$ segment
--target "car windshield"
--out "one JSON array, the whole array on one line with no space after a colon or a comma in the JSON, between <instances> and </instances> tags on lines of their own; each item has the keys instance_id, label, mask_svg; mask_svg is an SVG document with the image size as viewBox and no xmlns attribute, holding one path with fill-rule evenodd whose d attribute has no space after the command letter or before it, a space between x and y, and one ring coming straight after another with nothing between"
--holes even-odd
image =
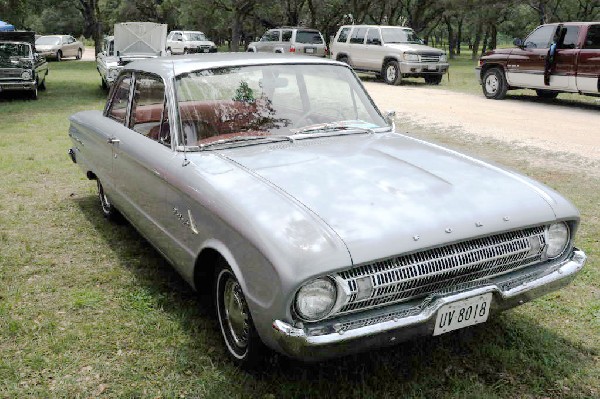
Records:
<instances>
[{"instance_id":1,"label":"car windshield","mask_svg":"<svg viewBox=\"0 0 600 399\"><path fill-rule=\"evenodd\" d=\"M28 57L30 56L30 48L29 44L19 43L0 43L0 58Z\"/></svg>"},{"instance_id":2,"label":"car windshield","mask_svg":"<svg viewBox=\"0 0 600 399\"><path fill-rule=\"evenodd\" d=\"M47 37L41 36L43 37L39 37L36 41L36 45L56 45L60 44L60 38L56 37L46 36Z\"/></svg>"},{"instance_id":3,"label":"car windshield","mask_svg":"<svg viewBox=\"0 0 600 399\"><path fill-rule=\"evenodd\" d=\"M186 36L188 41L205 41L207 40L205 36L202 32L189 32L184 35L185 36Z\"/></svg>"},{"instance_id":4,"label":"car windshield","mask_svg":"<svg viewBox=\"0 0 600 399\"><path fill-rule=\"evenodd\" d=\"M323 44L323 40L319 32L313 31L298 30L296 34L296 43L311 44Z\"/></svg>"},{"instance_id":5,"label":"car windshield","mask_svg":"<svg viewBox=\"0 0 600 399\"><path fill-rule=\"evenodd\" d=\"M386 123L349 68L337 65L281 64L237 67L228 67L196 71L178 76L176 80L176 91L181 123L182 141L189 146L201 146L208 143L269 136L288 136L296 134L311 134L328 131L362 131L388 127Z\"/></svg>"},{"instance_id":6,"label":"car windshield","mask_svg":"<svg viewBox=\"0 0 600 399\"><path fill-rule=\"evenodd\" d=\"M399 28L381 28L382 39L384 43L402 43L421 44L422 42L418 37L413 30L409 29Z\"/></svg>"}]
</instances>

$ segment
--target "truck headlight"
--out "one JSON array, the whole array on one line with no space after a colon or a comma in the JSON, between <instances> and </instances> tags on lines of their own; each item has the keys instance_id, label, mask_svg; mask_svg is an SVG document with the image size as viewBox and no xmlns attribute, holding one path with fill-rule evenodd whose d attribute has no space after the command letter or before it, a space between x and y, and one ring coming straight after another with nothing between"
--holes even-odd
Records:
<instances>
[{"instance_id":1,"label":"truck headlight","mask_svg":"<svg viewBox=\"0 0 600 399\"><path fill-rule=\"evenodd\" d=\"M302 319L308 321L316 321L324 318L329 315L336 302L337 296L337 286L329 277L322 277L308 282L301 287L296 294L295 305L295 310Z\"/></svg>"},{"instance_id":2,"label":"truck headlight","mask_svg":"<svg viewBox=\"0 0 600 399\"><path fill-rule=\"evenodd\" d=\"M441 56L440 54L439 61L440 62L447 62L447 56L446 54L442 54Z\"/></svg>"},{"instance_id":3,"label":"truck headlight","mask_svg":"<svg viewBox=\"0 0 600 399\"><path fill-rule=\"evenodd\" d=\"M562 255L570 241L570 232L567 224L563 222L555 223L547 227L546 232L546 254L549 259L553 259L557 258Z\"/></svg>"},{"instance_id":4,"label":"truck headlight","mask_svg":"<svg viewBox=\"0 0 600 399\"><path fill-rule=\"evenodd\" d=\"M410 53L404 53L403 58L407 61L418 62L419 60L419 56L418 54Z\"/></svg>"},{"instance_id":5,"label":"truck headlight","mask_svg":"<svg viewBox=\"0 0 600 399\"><path fill-rule=\"evenodd\" d=\"M21 77L24 80L30 80L32 77L32 72L28 70L26 70L22 72Z\"/></svg>"}]
</instances>

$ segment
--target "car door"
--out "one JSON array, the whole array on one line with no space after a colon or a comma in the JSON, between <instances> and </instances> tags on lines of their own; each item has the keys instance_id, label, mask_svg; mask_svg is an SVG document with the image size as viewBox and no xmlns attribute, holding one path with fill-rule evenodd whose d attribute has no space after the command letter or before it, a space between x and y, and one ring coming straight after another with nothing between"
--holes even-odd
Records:
<instances>
[{"instance_id":1,"label":"car door","mask_svg":"<svg viewBox=\"0 0 600 399\"><path fill-rule=\"evenodd\" d=\"M600 24L594 24L588 26L584 42L579 54L576 81L577 89L585 93L591 93L593 94L600 93Z\"/></svg>"},{"instance_id":2,"label":"car door","mask_svg":"<svg viewBox=\"0 0 600 399\"><path fill-rule=\"evenodd\" d=\"M554 63L551 67L550 72L550 88L553 89L569 91L577 91L576 81L577 67L577 61L580 50L578 46L579 42L580 26L576 25L563 25L559 32L559 36L554 58Z\"/></svg>"},{"instance_id":3,"label":"car door","mask_svg":"<svg viewBox=\"0 0 600 399\"><path fill-rule=\"evenodd\" d=\"M76 55L76 45L75 40L73 37L69 36L63 36L63 56L68 57L72 57Z\"/></svg>"},{"instance_id":4,"label":"car door","mask_svg":"<svg viewBox=\"0 0 600 399\"><path fill-rule=\"evenodd\" d=\"M349 44L350 62L353 67L359 69L366 69L367 64L365 61L365 57L366 49L365 40L367 29L366 27L355 27L352 32L349 40Z\"/></svg>"},{"instance_id":5,"label":"car door","mask_svg":"<svg viewBox=\"0 0 600 399\"><path fill-rule=\"evenodd\" d=\"M384 47L382 45L382 40L380 31L380 27L370 27L367 32L365 48L365 60L366 68L373 70L379 70L383 64L384 51Z\"/></svg>"},{"instance_id":6,"label":"car door","mask_svg":"<svg viewBox=\"0 0 600 399\"><path fill-rule=\"evenodd\" d=\"M183 36L181 32L175 32L172 39L173 41L171 45L171 50L173 54L181 54L185 51L184 50Z\"/></svg>"},{"instance_id":7,"label":"car door","mask_svg":"<svg viewBox=\"0 0 600 399\"><path fill-rule=\"evenodd\" d=\"M115 144L113 168L117 189L124 199L123 211L127 214L130 220L156 246L162 250L167 248L164 225L170 214L165 202L167 170L173 156L169 131L170 129L164 82L160 77L152 74L136 72L132 84L129 119L114 133L120 141Z\"/></svg>"},{"instance_id":8,"label":"car door","mask_svg":"<svg viewBox=\"0 0 600 399\"><path fill-rule=\"evenodd\" d=\"M544 74L546 57L548 54L549 48L556 34L558 27L557 25L543 25L534 30L525 40L523 46L513 50L509 56L507 64L506 77L509 84L516 87L549 88L544 82Z\"/></svg>"}]
</instances>

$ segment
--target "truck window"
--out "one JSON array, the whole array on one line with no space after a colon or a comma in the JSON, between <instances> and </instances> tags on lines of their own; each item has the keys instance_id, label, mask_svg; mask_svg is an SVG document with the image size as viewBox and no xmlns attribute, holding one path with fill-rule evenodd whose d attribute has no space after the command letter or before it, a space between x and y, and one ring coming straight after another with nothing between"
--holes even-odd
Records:
<instances>
[{"instance_id":1,"label":"truck window","mask_svg":"<svg viewBox=\"0 0 600 399\"><path fill-rule=\"evenodd\" d=\"M378 28L372 28L368 30L368 31L366 44L375 45L380 45L381 43L381 36Z\"/></svg>"},{"instance_id":2,"label":"truck window","mask_svg":"<svg viewBox=\"0 0 600 399\"><path fill-rule=\"evenodd\" d=\"M132 114L130 125L133 130L143 135L161 143L170 145L170 133L165 112L165 93L164 84L161 78L154 75L138 73L136 76Z\"/></svg>"},{"instance_id":3,"label":"truck window","mask_svg":"<svg viewBox=\"0 0 600 399\"><path fill-rule=\"evenodd\" d=\"M347 41L349 30L350 32L350 27L347 27L342 29L338 37L337 42L341 42L344 43Z\"/></svg>"},{"instance_id":4,"label":"truck window","mask_svg":"<svg viewBox=\"0 0 600 399\"><path fill-rule=\"evenodd\" d=\"M365 35L366 31L366 28L355 28L350 39L350 43L361 44L365 43L364 42Z\"/></svg>"},{"instance_id":5,"label":"truck window","mask_svg":"<svg viewBox=\"0 0 600 399\"><path fill-rule=\"evenodd\" d=\"M586 49L600 49L600 24L598 25L593 25L589 26L585 42L583 48Z\"/></svg>"},{"instance_id":6,"label":"truck window","mask_svg":"<svg viewBox=\"0 0 600 399\"><path fill-rule=\"evenodd\" d=\"M555 25L546 25L540 27L530 34L525 41L525 48L548 48L553 39L557 26Z\"/></svg>"},{"instance_id":7,"label":"truck window","mask_svg":"<svg viewBox=\"0 0 600 399\"><path fill-rule=\"evenodd\" d=\"M562 42L559 48L568 49L573 49L577 47L578 42L579 30L579 26L565 26L564 29L566 29L566 33Z\"/></svg>"},{"instance_id":8,"label":"truck window","mask_svg":"<svg viewBox=\"0 0 600 399\"><path fill-rule=\"evenodd\" d=\"M114 120L123 124L125 124L126 119L127 115L127 110L129 102L130 89L131 85L131 75L125 75L118 81L116 89L114 91L113 95L108 112L107 111L107 116Z\"/></svg>"},{"instance_id":9,"label":"truck window","mask_svg":"<svg viewBox=\"0 0 600 399\"><path fill-rule=\"evenodd\" d=\"M282 41L285 42L290 42L291 40L293 31L291 30L283 30L282 33Z\"/></svg>"}]
</instances>

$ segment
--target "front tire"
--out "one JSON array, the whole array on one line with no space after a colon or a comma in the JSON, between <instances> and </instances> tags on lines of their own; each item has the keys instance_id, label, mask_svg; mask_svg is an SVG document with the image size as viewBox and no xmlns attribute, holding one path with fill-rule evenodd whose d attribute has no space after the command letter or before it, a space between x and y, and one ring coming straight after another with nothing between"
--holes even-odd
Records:
<instances>
[{"instance_id":1,"label":"front tire","mask_svg":"<svg viewBox=\"0 0 600 399\"><path fill-rule=\"evenodd\" d=\"M76 56L76 59L79 60L82 58L82 50L80 49L79 48Z\"/></svg>"},{"instance_id":2,"label":"front tire","mask_svg":"<svg viewBox=\"0 0 600 399\"><path fill-rule=\"evenodd\" d=\"M254 366L261 360L265 348L257 333L252 320L243 291L234 273L225 260L221 259L216 269L214 288L214 296L216 312L220 329L227 351L234 362L239 366L246 368Z\"/></svg>"},{"instance_id":3,"label":"front tire","mask_svg":"<svg viewBox=\"0 0 600 399\"><path fill-rule=\"evenodd\" d=\"M394 60L389 60L391 61L386 62L383 68L382 75L385 83L391 85L400 85L402 81L402 75L399 66L398 62Z\"/></svg>"},{"instance_id":4,"label":"front tire","mask_svg":"<svg viewBox=\"0 0 600 399\"><path fill-rule=\"evenodd\" d=\"M443 76L444 75L426 75L424 79L425 79L426 84L431 85L438 85L441 83Z\"/></svg>"},{"instance_id":5,"label":"front tire","mask_svg":"<svg viewBox=\"0 0 600 399\"><path fill-rule=\"evenodd\" d=\"M536 92L537 96L542 99L549 100L554 99L558 96L559 92L555 91L547 90L541 90L537 89Z\"/></svg>"},{"instance_id":6,"label":"front tire","mask_svg":"<svg viewBox=\"0 0 600 399\"><path fill-rule=\"evenodd\" d=\"M504 72L498 68L492 68L487 70L484 74L482 81L482 86L483 92L486 98L499 100L504 98L508 89L508 84L507 84Z\"/></svg>"}]
</instances>

